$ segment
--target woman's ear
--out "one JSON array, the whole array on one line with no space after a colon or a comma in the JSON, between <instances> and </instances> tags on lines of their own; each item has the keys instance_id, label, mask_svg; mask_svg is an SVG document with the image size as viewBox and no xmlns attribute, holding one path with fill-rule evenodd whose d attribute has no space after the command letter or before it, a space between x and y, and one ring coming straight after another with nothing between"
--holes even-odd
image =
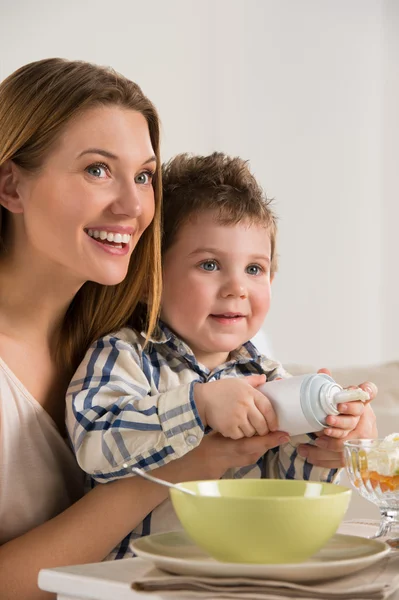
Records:
<instances>
[{"instance_id":1,"label":"woman's ear","mask_svg":"<svg viewBox=\"0 0 399 600\"><path fill-rule=\"evenodd\" d=\"M23 208L18 191L18 174L16 165L10 159L0 166L0 205L13 213L23 213Z\"/></svg>"}]
</instances>

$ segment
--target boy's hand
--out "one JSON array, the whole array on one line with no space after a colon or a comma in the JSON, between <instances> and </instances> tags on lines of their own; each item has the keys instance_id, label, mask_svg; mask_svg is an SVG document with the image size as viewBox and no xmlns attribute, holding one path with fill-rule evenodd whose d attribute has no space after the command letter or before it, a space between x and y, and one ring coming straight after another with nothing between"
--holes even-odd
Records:
<instances>
[{"instance_id":1,"label":"boy's hand","mask_svg":"<svg viewBox=\"0 0 399 600\"><path fill-rule=\"evenodd\" d=\"M344 462L343 443L347 440L360 438L373 439L378 438L378 433L376 423L376 418L370 404L366 403L362 414L356 427L344 438L338 439L334 439L330 436L325 435L324 432L320 432L317 440L313 444L303 444L297 447L299 454L307 460L312 465L330 469L344 467Z\"/></svg>"},{"instance_id":2,"label":"boy's hand","mask_svg":"<svg viewBox=\"0 0 399 600\"><path fill-rule=\"evenodd\" d=\"M371 382L365 382L357 386L350 386L346 389L360 388L366 392L369 396L368 402L356 401L339 404L337 408L341 414L328 416L326 420L328 427L316 435L322 435L340 439L342 438L346 438L350 432L356 429L361 417L364 413L367 403L374 399L378 391L378 390L375 384ZM327 369L320 369L318 373L324 373L331 375L330 371Z\"/></svg>"},{"instance_id":3,"label":"boy's hand","mask_svg":"<svg viewBox=\"0 0 399 600\"><path fill-rule=\"evenodd\" d=\"M277 430L277 417L268 398L255 388L265 382L265 375L252 375L240 378L229 378L202 384L198 383L194 387L194 396L199 414L204 426L208 425L225 437L237 440L243 437L251 437L256 434L262 436Z\"/></svg>"}]
</instances>

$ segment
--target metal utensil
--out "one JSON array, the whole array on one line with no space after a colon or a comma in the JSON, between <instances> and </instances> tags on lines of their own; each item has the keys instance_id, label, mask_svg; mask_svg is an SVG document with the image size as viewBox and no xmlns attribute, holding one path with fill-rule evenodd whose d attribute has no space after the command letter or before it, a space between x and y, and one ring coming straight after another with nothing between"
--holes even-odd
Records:
<instances>
[{"instance_id":1,"label":"metal utensil","mask_svg":"<svg viewBox=\"0 0 399 600\"><path fill-rule=\"evenodd\" d=\"M184 493L189 495L196 496L197 494L192 491L180 486L155 477L140 469L132 466L131 470L134 474L138 475L150 481L164 486L169 488L176 489ZM126 468L128 468L127 464L122 465Z\"/></svg>"}]
</instances>

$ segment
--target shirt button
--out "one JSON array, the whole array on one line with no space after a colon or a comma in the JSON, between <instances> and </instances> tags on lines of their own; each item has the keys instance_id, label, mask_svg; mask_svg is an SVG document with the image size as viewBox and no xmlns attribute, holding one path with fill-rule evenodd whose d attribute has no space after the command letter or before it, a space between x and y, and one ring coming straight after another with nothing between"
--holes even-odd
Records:
<instances>
[{"instance_id":1,"label":"shirt button","mask_svg":"<svg viewBox=\"0 0 399 600\"><path fill-rule=\"evenodd\" d=\"M184 355L186 353L185 349L183 345L179 345L178 350L179 354Z\"/></svg>"},{"instance_id":2,"label":"shirt button","mask_svg":"<svg viewBox=\"0 0 399 600\"><path fill-rule=\"evenodd\" d=\"M197 437L194 435L189 435L186 440L189 445L195 445L197 442Z\"/></svg>"}]
</instances>

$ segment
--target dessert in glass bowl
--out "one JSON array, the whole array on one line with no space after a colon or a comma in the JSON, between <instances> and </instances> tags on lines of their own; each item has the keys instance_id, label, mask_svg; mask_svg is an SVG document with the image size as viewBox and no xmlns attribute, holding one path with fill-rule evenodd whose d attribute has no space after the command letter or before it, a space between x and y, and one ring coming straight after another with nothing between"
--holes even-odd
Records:
<instances>
[{"instance_id":1,"label":"dessert in glass bowl","mask_svg":"<svg viewBox=\"0 0 399 600\"><path fill-rule=\"evenodd\" d=\"M345 465L351 483L363 497L378 506L380 513L380 524L377 533L372 537L381 538L395 548L399 550L399 433L393 433L382 439L355 439L345 442Z\"/></svg>"}]
</instances>

